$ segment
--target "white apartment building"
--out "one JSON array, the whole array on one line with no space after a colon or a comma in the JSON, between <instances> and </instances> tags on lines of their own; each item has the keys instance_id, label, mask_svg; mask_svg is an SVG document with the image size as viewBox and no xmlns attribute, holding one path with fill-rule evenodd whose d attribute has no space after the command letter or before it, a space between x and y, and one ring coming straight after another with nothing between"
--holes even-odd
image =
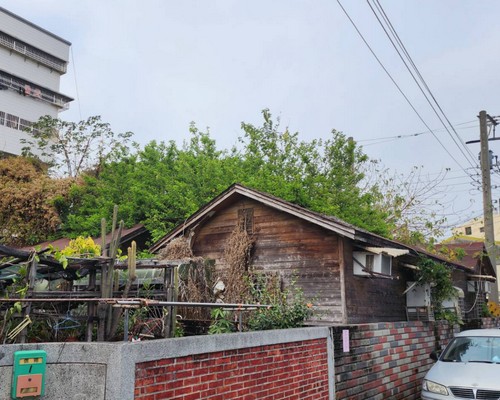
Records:
<instances>
[{"instance_id":1,"label":"white apartment building","mask_svg":"<svg viewBox=\"0 0 500 400\"><path fill-rule=\"evenodd\" d=\"M69 58L69 51L71 43L16 15L5 9L0 7L0 154L15 155L20 155L23 146L21 139L29 139L28 135L23 130L42 116L49 115L56 118L59 112L68 108L69 103L73 99L59 92L60 78L66 71ZM37 154L36 149L32 149L33 153Z\"/></svg>"},{"instance_id":2,"label":"white apartment building","mask_svg":"<svg viewBox=\"0 0 500 400\"><path fill-rule=\"evenodd\" d=\"M452 233L457 236L462 237L464 236L473 239L479 239L484 240L485 236L484 229L484 222L483 217L477 217L477 218L470 220L459 226L453 228ZM500 241L500 214L494 214L493 218L495 241Z\"/></svg>"}]
</instances>

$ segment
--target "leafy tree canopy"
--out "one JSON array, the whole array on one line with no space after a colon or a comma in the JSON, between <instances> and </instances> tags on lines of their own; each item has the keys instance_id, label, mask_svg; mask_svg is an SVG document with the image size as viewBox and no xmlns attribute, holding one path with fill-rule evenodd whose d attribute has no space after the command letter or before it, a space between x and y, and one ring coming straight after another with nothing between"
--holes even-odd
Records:
<instances>
[{"instance_id":1,"label":"leafy tree canopy","mask_svg":"<svg viewBox=\"0 0 500 400\"><path fill-rule=\"evenodd\" d=\"M27 129L33 140L22 140L26 145L23 149L23 155L33 157L32 148L38 148L41 152L43 161L51 167L59 174L63 176L76 177L88 169L98 167L113 157L119 156L128 150L127 145L132 134L131 132L116 134L112 131L109 124L102 122L100 116L94 116L76 123L61 120L48 115L42 117Z\"/></svg>"},{"instance_id":2,"label":"leafy tree canopy","mask_svg":"<svg viewBox=\"0 0 500 400\"><path fill-rule=\"evenodd\" d=\"M94 235L98 233L100 219L107 216L115 203L120 205L120 216L128 225L142 221L157 239L163 235L233 183L237 182L274 195L318 212L336 216L356 225L386 236L391 230L385 222L385 213L373 206L378 192L371 190L361 190L359 184L364 179L363 166L369 159L354 142L339 132L333 130L329 139L308 142L299 140L298 133L291 133L288 129L280 130L279 120L274 121L269 111L263 110L264 121L262 127L242 123L243 134L237 145L229 151L218 150L215 141L208 132L202 132L193 123L190 128L191 138L180 146L173 142L152 142L130 154L124 153L120 158L103 164L98 174L88 174L84 176L85 185L73 188L71 195L72 210L65 218L64 230L73 235Z\"/></svg>"},{"instance_id":3,"label":"leafy tree canopy","mask_svg":"<svg viewBox=\"0 0 500 400\"><path fill-rule=\"evenodd\" d=\"M114 204L118 204L120 216L128 226L141 222L151 231L154 240L162 236L198 209L235 182L269 193L314 211L337 217L355 225L381 235L391 237L395 231L404 232L404 237L412 238L411 211L424 204L419 199L428 192L394 184L389 175L372 168L377 164L370 160L354 140L335 130L324 140L301 141L298 133L280 128L279 118L274 120L269 110L263 110L262 126L242 123L242 135L231 150L219 150L210 133L201 131L192 123L190 127L190 138L180 145L175 142L151 142L143 147L129 145L130 134L116 135L96 117L74 124L47 119L41 120L36 131L43 136L36 136L42 149L50 150L54 156L52 165L62 165L67 176L79 175L79 184L69 185L64 195L57 195L56 205L62 228L61 233L70 237L98 235L101 217L109 220ZM54 142L49 141L49 133L58 127L61 131ZM79 159L79 152L88 153L90 158ZM48 230L41 230L37 237L43 236ZM409 201L406 195L410 191L414 194ZM418 189L418 176L414 184Z\"/></svg>"}]
</instances>

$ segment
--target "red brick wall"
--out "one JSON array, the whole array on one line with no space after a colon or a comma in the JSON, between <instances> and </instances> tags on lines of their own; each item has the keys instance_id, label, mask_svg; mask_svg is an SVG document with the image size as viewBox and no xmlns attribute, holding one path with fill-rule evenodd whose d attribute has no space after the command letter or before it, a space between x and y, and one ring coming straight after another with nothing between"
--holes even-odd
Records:
<instances>
[{"instance_id":1,"label":"red brick wall","mask_svg":"<svg viewBox=\"0 0 500 400\"><path fill-rule=\"evenodd\" d=\"M445 346L458 330L443 322L430 323L428 322L414 321L408 322L380 323L332 328L334 333L335 375L336 399L363 400L367 399L376 400L413 400L420 399L421 381L434 362L429 357L431 351ZM343 353L342 333L343 329L348 329L350 338L350 352Z\"/></svg>"},{"instance_id":2,"label":"red brick wall","mask_svg":"<svg viewBox=\"0 0 500 400\"><path fill-rule=\"evenodd\" d=\"M174 358L170 358L136 364L135 387L135 398L143 400L157 400L161 399L182 400L215 399L276 400L328 400L329 391L328 378L327 338L225 351Z\"/></svg>"}]
</instances>

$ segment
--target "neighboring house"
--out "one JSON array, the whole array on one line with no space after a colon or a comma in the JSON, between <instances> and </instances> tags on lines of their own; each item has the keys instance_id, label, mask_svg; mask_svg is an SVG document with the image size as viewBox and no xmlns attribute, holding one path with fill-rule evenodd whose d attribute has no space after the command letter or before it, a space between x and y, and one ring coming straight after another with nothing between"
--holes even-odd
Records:
<instances>
[{"instance_id":1,"label":"neighboring house","mask_svg":"<svg viewBox=\"0 0 500 400\"><path fill-rule=\"evenodd\" d=\"M465 254L460 259L460 263L466 266L470 271L468 275L467 287L465 289L465 315L466 319L473 319L481 317L493 285L495 285L495 278L496 274L483 242L469 242L461 240L459 241L438 246L438 250L440 249L445 252L453 252L459 256L461 251Z\"/></svg>"},{"instance_id":2,"label":"neighboring house","mask_svg":"<svg viewBox=\"0 0 500 400\"><path fill-rule=\"evenodd\" d=\"M484 241L485 237L484 228L484 220L482 216L470 220L452 229L453 235L463 239L472 240L479 240ZM496 238L500 238L500 214L494 214L493 217L494 229L494 233Z\"/></svg>"},{"instance_id":3,"label":"neighboring house","mask_svg":"<svg viewBox=\"0 0 500 400\"><path fill-rule=\"evenodd\" d=\"M132 227L127 229L123 229L120 242L120 247L123 255L127 255L127 248L131 246L132 241L135 241L137 245L137 249L147 249L147 242L150 240L151 236L148 230L141 224L137 224ZM38 248L42 250L51 246L59 250L61 250L68 246L71 239L67 238L63 238L52 241L49 241L37 244L33 246L25 246L20 249L28 251L34 248ZM111 233L108 233L105 238L106 245L108 248L112 238ZM101 237L92 238L96 244L101 245Z\"/></svg>"},{"instance_id":4,"label":"neighboring house","mask_svg":"<svg viewBox=\"0 0 500 400\"><path fill-rule=\"evenodd\" d=\"M229 235L237 228L247 230L254 238L251 263L255 271L272 272L280 274L286 284L294 274L307 299L313 299L319 318L315 323L359 323L385 321L402 321L409 317L407 308L408 286L415 281L416 264L422 255L452 266L455 285L466 291L471 269L461 263L449 262L442 258L368 232L336 218L311 211L265 193L235 184L199 210L152 246L151 251L158 251L179 236L189 237L194 255L216 260L216 268L225 268L223 253Z\"/></svg>"},{"instance_id":5,"label":"neighboring house","mask_svg":"<svg viewBox=\"0 0 500 400\"><path fill-rule=\"evenodd\" d=\"M20 155L23 147L21 139L31 139L24 130L41 117L47 115L57 118L59 111L67 109L69 104L73 99L59 92L60 76L66 73L71 43L20 17L5 9L0 7L0 155ZM34 154L40 155L37 149L30 149Z\"/></svg>"},{"instance_id":6,"label":"neighboring house","mask_svg":"<svg viewBox=\"0 0 500 400\"><path fill-rule=\"evenodd\" d=\"M473 241L481 243L485 241L484 222L484 217L477 217L468 221L463 224L452 229L453 236L446 241L451 243L458 242L469 242ZM500 238L500 214L494 214L493 216L494 236L497 247L500 243L497 239ZM497 255L496 262L496 271L498 271L500 267L500 260ZM497 282L497 292L500 293L500 282ZM497 302L498 302L498 299L493 299Z\"/></svg>"}]
</instances>

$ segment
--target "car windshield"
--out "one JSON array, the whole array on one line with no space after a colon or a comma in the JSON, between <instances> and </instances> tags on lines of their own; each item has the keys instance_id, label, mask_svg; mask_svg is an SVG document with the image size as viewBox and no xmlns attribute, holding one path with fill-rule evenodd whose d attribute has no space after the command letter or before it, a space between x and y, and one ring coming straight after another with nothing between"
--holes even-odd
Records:
<instances>
[{"instance_id":1,"label":"car windshield","mask_svg":"<svg viewBox=\"0 0 500 400\"><path fill-rule=\"evenodd\" d=\"M456 337L449 345L442 354L440 360L446 362L472 362L495 363L500 363L500 337Z\"/></svg>"}]
</instances>

